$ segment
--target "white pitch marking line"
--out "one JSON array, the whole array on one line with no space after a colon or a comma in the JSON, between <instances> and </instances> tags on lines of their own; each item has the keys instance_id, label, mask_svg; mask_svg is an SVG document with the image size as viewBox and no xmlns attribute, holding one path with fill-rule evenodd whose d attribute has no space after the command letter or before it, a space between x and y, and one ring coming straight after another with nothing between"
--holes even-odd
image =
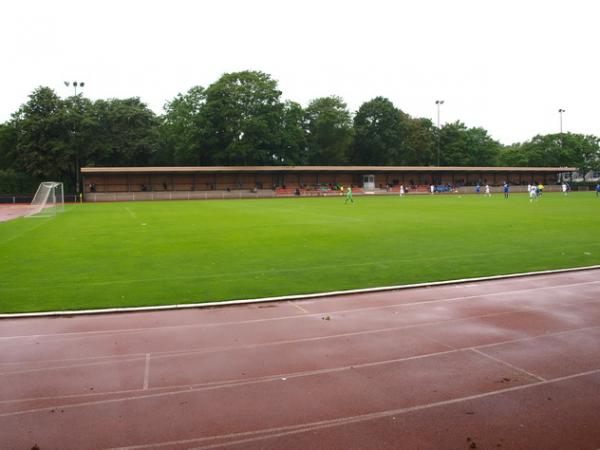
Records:
<instances>
[{"instance_id":1,"label":"white pitch marking line","mask_svg":"<svg viewBox=\"0 0 600 450\"><path fill-rule=\"evenodd\" d=\"M304 308L294 302L290 301L288 301L289 304L298 309L302 312L306 314L310 314L310 312Z\"/></svg>"},{"instance_id":2,"label":"white pitch marking line","mask_svg":"<svg viewBox=\"0 0 600 450\"><path fill-rule=\"evenodd\" d=\"M132 218L137 219L137 217L135 213L131 211L129 207L125 207L125 208Z\"/></svg>"},{"instance_id":3,"label":"white pitch marking line","mask_svg":"<svg viewBox=\"0 0 600 450\"><path fill-rule=\"evenodd\" d=\"M149 380L150 360L150 353L146 353L145 362L144 380L143 383L143 390L147 390L149 385Z\"/></svg>"}]
</instances>

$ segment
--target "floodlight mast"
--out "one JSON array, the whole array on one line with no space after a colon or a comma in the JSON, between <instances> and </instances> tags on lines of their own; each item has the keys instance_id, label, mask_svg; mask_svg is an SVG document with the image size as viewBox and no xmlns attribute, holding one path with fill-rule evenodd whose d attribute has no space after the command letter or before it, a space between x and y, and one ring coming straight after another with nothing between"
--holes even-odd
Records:
<instances>
[{"instance_id":1,"label":"floodlight mast","mask_svg":"<svg viewBox=\"0 0 600 450\"><path fill-rule=\"evenodd\" d=\"M77 96L77 87L83 88L85 86L85 82L79 81L75 81L71 82L67 81L64 81L65 86L70 87L68 86L72 85L74 89L74 95Z\"/></svg>"},{"instance_id":2,"label":"floodlight mast","mask_svg":"<svg viewBox=\"0 0 600 450\"><path fill-rule=\"evenodd\" d=\"M440 164L440 129L441 131L440 124L440 107L443 103L444 105L444 100L436 100L435 103L437 106L437 118L438 136L438 140L437 144L438 149L437 154L437 165L439 168Z\"/></svg>"},{"instance_id":3,"label":"floodlight mast","mask_svg":"<svg viewBox=\"0 0 600 450\"><path fill-rule=\"evenodd\" d=\"M559 112L560 120L560 131L561 147L565 146L564 145L563 132L563 122L562 117L563 119L563 113L567 111L561 107L558 111Z\"/></svg>"},{"instance_id":4,"label":"floodlight mast","mask_svg":"<svg viewBox=\"0 0 600 450\"><path fill-rule=\"evenodd\" d=\"M557 111L559 112L560 120L560 133L562 137L563 131L563 125L562 116L565 111L566 113L566 110L561 108Z\"/></svg>"},{"instance_id":5,"label":"floodlight mast","mask_svg":"<svg viewBox=\"0 0 600 450\"><path fill-rule=\"evenodd\" d=\"M77 194L80 194L80 170L79 155L80 154L76 153L76 159L75 163L76 171L76 184L75 188ZM68 87L72 85L74 89L74 97L77 98L77 87L81 88L81 89L85 86L85 82L81 81L75 81L71 82L67 81L64 81L64 86ZM78 106L79 104L78 100L77 102Z\"/></svg>"}]
</instances>

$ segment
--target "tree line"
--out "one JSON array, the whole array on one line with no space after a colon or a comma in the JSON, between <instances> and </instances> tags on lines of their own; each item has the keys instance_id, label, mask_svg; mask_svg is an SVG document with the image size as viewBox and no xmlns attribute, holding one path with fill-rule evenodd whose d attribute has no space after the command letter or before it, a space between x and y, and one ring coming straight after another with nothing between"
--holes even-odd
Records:
<instances>
[{"instance_id":1,"label":"tree line","mask_svg":"<svg viewBox=\"0 0 600 450\"><path fill-rule=\"evenodd\" d=\"M297 102L281 100L282 93L270 75L255 70L225 74L208 87L197 86L167 102L161 115L157 115L138 98L90 100L81 94L62 99L49 87L38 87L7 122L0 124L0 193L30 192L41 179L62 180L71 191L78 189L80 168L84 166L263 165L422 165L448 165L471 166L572 166L584 171L600 169L600 140L597 136L568 133L539 135L526 142L506 146L491 138L487 131L481 127L470 128L460 121L446 124L439 129L427 118L412 117L384 97L377 97L362 104L355 113L351 113L342 98L335 96L313 99L305 109Z\"/></svg>"}]
</instances>

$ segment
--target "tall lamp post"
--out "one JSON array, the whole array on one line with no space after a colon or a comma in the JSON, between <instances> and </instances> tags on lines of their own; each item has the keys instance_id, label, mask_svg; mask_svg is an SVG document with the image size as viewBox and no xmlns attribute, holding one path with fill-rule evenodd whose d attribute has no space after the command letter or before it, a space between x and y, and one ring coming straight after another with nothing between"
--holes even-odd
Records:
<instances>
[{"instance_id":1,"label":"tall lamp post","mask_svg":"<svg viewBox=\"0 0 600 450\"><path fill-rule=\"evenodd\" d=\"M562 117L564 112L566 112L566 110L561 108L559 108L558 113L559 111L560 123L560 132L561 148L565 147L564 146L563 129L563 122Z\"/></svg>"},{"instance_id":2,"label":"tall lamp post","mask_svg":"<svg viewBox=\"0 0 600 450\"><path fill-rule=\"evenodd\" d=\"M77 87L83 88L85 86L85 82L77 81L73 81L72 83L67 81L64 81L65 86L70 87L68 86L72 85L74 89L74 94L76 97L77 93Z\"/></svg>"},{"instance_id":3,"label":"tall lamp post","mask_svg":"<svg viewBox=\"0 0 600 450\"><path fill-rule=\"evenodd\" d=\"M561 144L561 148L564 147L563 128L563 122L562 117L563 119L563 113L567 111L566 110L561 108L557 111L559 112L560 120L560 134Z\"/></svg>"},{"instance_id":4,"label":"tall lamp post","mask_svg":"<svg viewBox=\"0 0 600 450\"><path fill-rule=\"evenodd\" d=\"M561 139L562 137L563 131L563 127L562 114L567 111L566 110L561 108L561 109L558 110L560 117L560 129Z\"/></svg>"},{"instance_id":5,"label":"tall lamp post","mask_svg":"<svg viewBox=\"0 0 600 450\"><path fill-rule=\"evenodd\" d=\"M76 184L75 189L77 194L80 194L81 190L80 189L80 169L79 150L77 150L75 154L75 165L76 175L75 173L76 180ZM85 82L79 81L67 82L69 81L64 81L65 86L68 87L72 85L74 89L74 97L78 100L77 93L77 87L83 88L85 86ZM75 130L73 130L71 136L75 135ZM79 103L76 99L76 104L79 105Z\"/></svg>"},{"instance_id":6,"label":"tall lamp post","mask_svg":"<svg viewBox=\"0 0 600 450\"><path fill-rule=\"evenodd\" d=\"M440 129L441 131L440 124L440 107L443 103L444 105L444 100L436 100L435 103L437 106L437 125L438 129L437 156L437 165L439 168L440 164Z\"/></svg>"}]
</instances>

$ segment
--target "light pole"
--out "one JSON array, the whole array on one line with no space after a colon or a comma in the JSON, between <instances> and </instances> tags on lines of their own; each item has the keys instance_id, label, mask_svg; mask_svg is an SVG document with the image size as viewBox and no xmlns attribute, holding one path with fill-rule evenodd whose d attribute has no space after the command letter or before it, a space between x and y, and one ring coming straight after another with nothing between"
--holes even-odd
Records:
<instances>
[{"instance_id":1,"label":"light pole","mask_svg":"<svg viewBox=\"0 0 600 450\"><path fill-rule=\"evenodd\" d=\"M444 105L444 100L436 100L435 103L437 106L437 125L438 129L437 156L437 165L439 168L440 164L440 129L441 131L440 124L440 107L443 103Z\"/></svg>"},{"instance_id":2,"label":"light pole","mask_svg":"<svg viewBox=\"0 0 600 450\"><path fill-rule=\"evenodd\" d=\"M72 85L74 89L74 94L76 97L77 93L77 87L83 88L85 86L85 82L78 81L74 81L71 83L67 81L64 81L65 86L70 87L68 86Z\"/></svg>"},{"instance_id":3,"label":"light pole","mask_svg":"<svg viewBox=\"0 0 600 450\"><path fill-rule=\"evenodd\" d=\"M560 130L561 148L565 147L564 146L563 129L563 124L562 117L564 112L566 112L566 110L561 108L557 111L559 112L560 120Z\"/></svg>"},{"instance_id":4,"label":"light pole","mask_svg":"<svg viewBox=\"0 0 600 450\"><path fill-rule=\"evenodd\" d=\"M561 108L561 109L558 110L560 117L560 132L562 138L563 130L562 114L567 111L566 110Z\"/></svg>"},{"instance_id":5,"label":"light pole","mask_svg":"<svg viewBox=\"0 0 600 450\"><path fill-rule=\"evenodd\" d=\"M76 183L75 189L77 194L80 194L80 162L79 158L80 156L78 147L75 153L75 179ZM77 87L83 88L85 86L85 82L79 81L67 82L69 81L64 81L65 86L68 87L72 85L74 89L74 102L77 107L81 106L80 105L79 99L77 96ZM71 130L71 143L73 143L76 130Z\"/></svg>"}]
</instances>

